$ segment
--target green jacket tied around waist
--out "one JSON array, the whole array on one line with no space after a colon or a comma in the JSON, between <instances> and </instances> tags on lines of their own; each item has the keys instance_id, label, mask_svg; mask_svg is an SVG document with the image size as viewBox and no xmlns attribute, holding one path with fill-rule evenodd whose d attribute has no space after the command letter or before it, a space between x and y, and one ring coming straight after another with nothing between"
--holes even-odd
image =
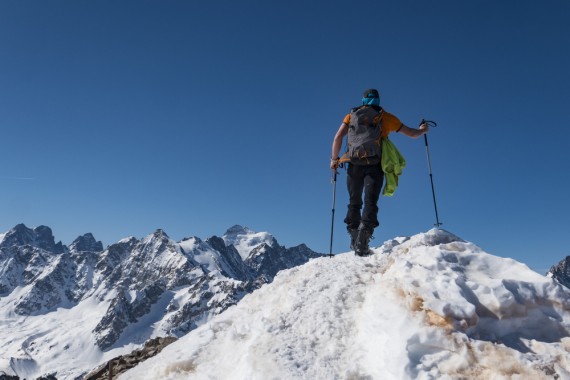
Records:
<instances>
[{"instance_id":1,"label":"green jacket tied around waist","mask_svg":"<svg viewBox=\"0 0 570 380\"><path fill-rule=\"evenodd\" d=\"M406 162L404 158L392 142L387 138L382 138L382 152L381 165L385 178L385 183L382 194L386 196L393 196L398 185L398 178L402 173L403 168L406 166Z\"/></svg>"}]
</instances>

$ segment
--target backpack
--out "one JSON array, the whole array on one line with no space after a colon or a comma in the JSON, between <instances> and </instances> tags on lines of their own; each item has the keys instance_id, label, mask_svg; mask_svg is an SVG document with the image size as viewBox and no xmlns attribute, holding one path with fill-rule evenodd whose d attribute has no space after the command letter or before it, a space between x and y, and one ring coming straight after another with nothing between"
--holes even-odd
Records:
<instances>
[{"instance_id":1,"label":"backpack","mask_svg":"<svg viewBox=\"0 0 570 380\"><path fill-rule=\"evenodd\" d=\"M347 155L351 163L359 165L371 165L380 163L382 154L381 138L382 124L382 117L383 111L381 107L377 106L362 106L351 109L347 146L348 150Z\"/></svg>"}]
</instances>

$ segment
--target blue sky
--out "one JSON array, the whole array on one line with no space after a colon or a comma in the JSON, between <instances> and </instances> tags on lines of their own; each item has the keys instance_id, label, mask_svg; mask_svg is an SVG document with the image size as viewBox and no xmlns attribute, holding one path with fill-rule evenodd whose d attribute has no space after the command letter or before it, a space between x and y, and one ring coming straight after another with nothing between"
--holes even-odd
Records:
<instances>
[{"instance_id":1,"label":"blue sky","mask_svg":"<svg viewBox=\"0 0 570 380\"><path fill-rule=\"evenodd\" d=\"M383 107L413 127L423 118L436 120L440 126L429 133L429 144L439 212L444 228L498 256L512 257L542 272L570 253L567 241L570 212L569 191L570 62L570 4L566 1L376 1L360 5L347 1L216 1L21 1L0 1L0 162L0 232L19 224L51 226L57 239L68 245L76 236L90 231L106 245L130 235L141 237L161 227L173 238L220 235L234 223L273 233L284 246L305 243L314 250L328 253L331 218L332 188L328 166L332 139L347 111L358 103L364 88L379 88ZM380 200L380 223L374 243L429 230L435 221L424 142L393 134L391 138L409 162L395 196ZM344 172L340 172L337 190L334 252L348 251L348 239L342 222L347 202Z\"/></svg>"}]
</instances>

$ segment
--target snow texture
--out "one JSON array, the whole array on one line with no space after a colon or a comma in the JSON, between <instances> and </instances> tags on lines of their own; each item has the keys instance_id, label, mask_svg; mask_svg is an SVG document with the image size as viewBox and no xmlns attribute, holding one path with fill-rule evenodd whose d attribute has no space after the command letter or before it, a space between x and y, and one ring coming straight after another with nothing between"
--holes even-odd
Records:
<instances>
[{"instance_id":1,"label":"snow texture","mask_svg":"<svg viewBox=\"0 0 570 380\"><path fill-rule=\"evenodd\" d=\"M361 258L349 253L312 260L301 266L279 272L273 282L244 297L239 303L213 318L166 348L161 353L122 375L120 379L386 379L570 379L570 291L552 279L538 274L519 262L487 254L476 246L439 228L408 238L394 238L375 250L373 256Z\"/></svg>"}]
</instances>

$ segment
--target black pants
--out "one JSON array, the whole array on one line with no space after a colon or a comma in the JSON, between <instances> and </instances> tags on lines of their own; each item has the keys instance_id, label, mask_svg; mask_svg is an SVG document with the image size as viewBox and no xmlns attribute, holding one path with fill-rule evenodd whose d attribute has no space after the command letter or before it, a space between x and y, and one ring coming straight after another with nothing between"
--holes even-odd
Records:
<instances>
[{"instance_id":1,"label":"black pants","mask_svg":"<svg viewBox=\"0 0 570 380\"><path fill-rule=\"evenodd\" d=\"M348 212L344 221L347 225L348 229L358 228L362 222L363 226L372 230L379 225L377 216L378 212L378 207L377 205L383 182L384 173L381 168L380 164L370 165L359 165L349 164L347 172L347 183L349 198ZM364 193L364 203L363 200L363 191Z\"/></svg>"}]
</instances>

